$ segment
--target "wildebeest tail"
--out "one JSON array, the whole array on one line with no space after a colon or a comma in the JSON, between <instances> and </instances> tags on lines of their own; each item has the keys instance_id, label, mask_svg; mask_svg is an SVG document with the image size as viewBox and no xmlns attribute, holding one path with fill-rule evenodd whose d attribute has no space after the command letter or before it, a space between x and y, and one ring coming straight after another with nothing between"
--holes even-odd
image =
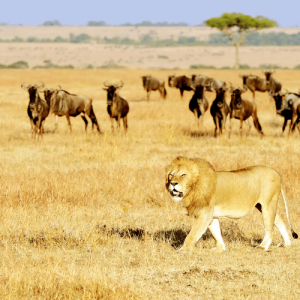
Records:
<instances>
[{"instance_id":1,"label":"wildebeest tail","mask_svg":"<svg viewBox=\"0 0 300 300\"><path fill-rule=\"evenodd\" d=\"M93 107L91 104L90 117L93 125L95 124L97 128L98 132L101 132L99 124L98 124L96 116L93 109Z\"/></svg>"},{"instance_id":2,"label":"wildebeest tail","mask_svg":"<svg viewBox=\"0 0 300 300\"><path fill-rule=\"evenodd\" d=\"M281 178L281 194L284 202L287 218L291 231L293 238L296 239L298 238L298 235L294 230L290 221L288 208L286 196L282 180Z\"/></svg>"},{"instance_id":3,"label":"wildebeest tail","mask_svg":"<svg viewBox=\"0 0 300 300\"><path fill-rule=\"evenodd\" d=\"M253 120L255 128L262 134L263 134L261 124L259 122L258 118L257 118Z\"/></svg>"},{"instance_id":4,"label":"wildebeest tail","mask_svg":"<svg viewBox=\"0 0 300 300\"><path fill-rule=\"evenodd\" d=\"M165 87L163 87L163 97L165 100L167 96L167 92Z\"/></svg>"}]
</instances>

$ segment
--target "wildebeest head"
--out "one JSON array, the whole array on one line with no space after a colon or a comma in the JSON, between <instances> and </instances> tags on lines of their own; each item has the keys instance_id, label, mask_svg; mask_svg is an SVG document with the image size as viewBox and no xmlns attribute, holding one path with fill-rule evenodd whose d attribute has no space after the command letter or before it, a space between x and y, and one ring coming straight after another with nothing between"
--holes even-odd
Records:
<instances>
[{"instance_id":1,"label":"wildebeest head","mask_svg":"<svg viewBox=\"0 0 300 300\"><path fill-rule=\"evenodd\" d=\"M171 75L169 76L168 77L168 83L169 87L174 87L174 83L175 75Z\"/></svg>"},{"instance_id":2,"label":"wildebeest head","mask_svg":"<svg viewBox=\"0 0 300 300\"><path fill-rule=\"evenodd\" d=\"M229 88L225 86L227 85L223 85L223 86L215 90L217 95L216 96L217 101L217 105L220 109L221 108L224 106L225 97L225 94L228 89Z\"/></svg>"},{"instance_id":3,"label":"wildebeest head","mask_svg":"<svg viewBox=\"0 0 300 300\"><path fill-rule=\"evenodd\" d=\"M252 77L254 77L252 74L248 75L244 75L240 74L239 77L242 78L243 83L244 87L247 83L247 79L251 76Z\"/></svg>"},{"instance_id":4,"label":"wildebeest head","mask_svg":"<svg viewBox=\"0 0 300 300\"><path fill-rule=\"evenodd\" d=\"M38 84L33 85L29 84L31 85L25 86L23 82L21 86L24 90L27 90L29 94L29 107L31 110L34 109L35 104L36 100L36 98L40 95L37 93L42 92L42 88L46 87L45 86L45 85L42 81L42 85L40 86L36 85Z\"/></svg>"},{"instance_id":5,"label":"wildebeest head","mask_svg":"<svg viewBox=\"0 0 300 300\"><path fill-rule=\"evenodd\" d=\"M108 81L105 81L104 84L105 88L102 89L107 91L107 105L112 105L114 100L115 100L116 92L116 91L124 86L123 81L121 81L121 85L110 85L106 83Z\"/></svg>"},{"instance_id":6,"label":"wildebeest head","mask_svg":"<svg viewBox=\"0 0 300 300\"><path fill-rule=\"evenodd\" d=\"M285 97L286 94L280 93L282 92L277 93L273 93L271 90L269 93L274 99L275 101L276 111L279 115L282 111L283 110L287 108L283 108L283 101Z\"/></svg>"},{"instance_id":7,"label":"wildebeest head","mask_svg":"<svg viewBox=\"0 0 300 300\"><path fill-rule=\"evenodd\" d=\"M266 81L269 82L270 80L271 75L275 72L275 70L269 71L270 70L266 71L263 71L263 73L264 73L266 77Z\"/></svg>"},{"instance_id":8,"label":"wildebeest head","mask_svg":"<svg viewBox=\"0 0 300 300\"><path fill-rule=\"evenodd\" d=\"M45 88L44 91L44 97L48 104L50 104L52 95L56 92L58 91L52 88L48 89L49 88Z\"/></svg>"},{"instance_id":9,"label":"wildebeest head","mask_svg":"<svg viewBox=\"0 0 300 300\"><path fill-rule=\"evenodd\" d=\"M240 88L234 88L232 84L230 83L231 85L231 89L230 87L231 93L231 101L234 107L234 108L238 109L242 108L242 101L241 94L247 91L247 87L245 85L243 88L239 87Z\"/></svg>"},{"instance_id":10,"label":"wildebeest head","mask_svg":"<svg viewBox=\"0 0 300 300\"><path fill-rule=\"evenodd\" d=\"M141 76L144 89L146 87L147 81L150 77L151 79L151 75L143 75L145 76Z\"/></svg>"}]
</instances>

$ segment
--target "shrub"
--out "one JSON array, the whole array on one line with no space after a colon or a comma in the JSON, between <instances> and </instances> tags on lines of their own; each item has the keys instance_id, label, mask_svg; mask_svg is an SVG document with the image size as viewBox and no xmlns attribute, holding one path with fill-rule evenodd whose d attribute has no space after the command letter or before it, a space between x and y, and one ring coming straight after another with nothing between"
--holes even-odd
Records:
<instances>
[{"instance_id":1,"label":"shrub","mask_svg":"<svg viewBox=\"0 0 300 300\"><path fill-rule=\"evenodd\" d=\"M89 21L87 24L87 26L107 26L107 24L103 21Z\"/></svg>"},{"instance_id":2,"label":"shrub","mask_svg":"<svg viewBox=\"0 0 300 300\"><path fill-rule=\"evenodd\" d=\"M61 23L57 20L53 20L55 21L46 21L41 25L44 26L61 26Z\"/></svg>"},{"instance_id":3,"label":"shrub","mask_svg":"<svg viewBox=\"0 0 300 300\"><path fill-rule=\"evenodd\" d=\"M190 69L216 69L216 67L214 66L210 66L199 64L201 65L192 65L191 64Z\"/></svg>"}]
</instances>

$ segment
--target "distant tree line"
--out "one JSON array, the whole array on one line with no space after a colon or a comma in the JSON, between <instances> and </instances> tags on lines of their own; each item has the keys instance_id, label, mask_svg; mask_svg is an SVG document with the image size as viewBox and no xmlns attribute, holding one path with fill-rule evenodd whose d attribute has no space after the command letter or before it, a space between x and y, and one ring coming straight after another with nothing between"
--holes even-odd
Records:
<instances>
[{"instance_id":1,"label":"distant tree line","mask_svg":"<svg viewBox=\"0 0 300 300\"><path fill-rule=\"evenodd\" d=\"M221 34L210 34L209 40L205 41L198 40L197 37L191 37L181 36L177 39L156 39L150 34L142 35L139 40L134 40L127 37L123 38L115 37L94 38L89 35L84 33L77 35L71 33L68 37L64 38L60 36L53 38L55 39L30 37L24 39L20 37L15 37L12 39L0 39L0 42L24 42L47 43L86 43L95 42L99 44L129 45L143 45L151 47L163 47L186 46L223 46L225 45L230 46L231 42ZM300 45L300 32L295 34L287 34L282 32L274 33L276 32L268 33L259 33L255 32L246 37L243 47L244 46L266 46L270 45L279 46L293 46Z\"/></svg>"}]
</instances>

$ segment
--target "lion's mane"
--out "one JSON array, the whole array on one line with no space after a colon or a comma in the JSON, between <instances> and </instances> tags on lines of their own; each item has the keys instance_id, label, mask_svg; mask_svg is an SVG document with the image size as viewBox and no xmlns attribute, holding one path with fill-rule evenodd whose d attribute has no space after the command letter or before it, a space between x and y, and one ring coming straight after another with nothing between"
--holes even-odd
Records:
<instances>
[{"instance_id":1,"label":"lion's mane","mask_svg":"<svg viewBox=\"0 0 300 300\"><path fill-rule=\"evenodd\" d=\"M183 168L187 170L191 175L191 179L186 183L189 187L188 193L184 196L183 201L184 206L187 208L189 215L197 216L199 210L210 205L211 204L211 200L216 188L217 175L212 165L208 162L200 158L191 159L189 158L179 156L166 168L167 176L169 172L173 169L178 169Z\"/></svg>"}]
</instances>

